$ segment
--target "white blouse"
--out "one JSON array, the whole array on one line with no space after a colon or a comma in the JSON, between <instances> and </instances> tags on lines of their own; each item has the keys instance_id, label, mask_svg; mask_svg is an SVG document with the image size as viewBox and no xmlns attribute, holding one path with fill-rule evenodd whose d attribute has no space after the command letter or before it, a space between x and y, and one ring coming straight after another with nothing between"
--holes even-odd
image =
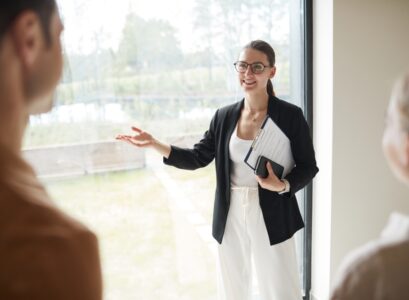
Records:
<instances>
[{"instance_id":1,"label":"white blouse","mask_svg":"<svg viewBox=\"0 0 409 300\"><path fill-rule=\"evenodd\" d=\"M231 165L230 179L232 187L257 187L258 183L256 177L253 170L244 162L244 160L252 144L253 140L246 140L242 139L237 136L237 123L235 129L231 137L229 145L229 153Z\"/></svg>"}]
</instances>

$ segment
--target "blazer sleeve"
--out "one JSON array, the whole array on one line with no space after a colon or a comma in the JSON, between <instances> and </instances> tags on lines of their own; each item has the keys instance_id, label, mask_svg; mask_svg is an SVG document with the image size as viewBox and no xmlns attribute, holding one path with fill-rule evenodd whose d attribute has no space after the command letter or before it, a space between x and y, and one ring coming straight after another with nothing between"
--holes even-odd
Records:
<instances>
[{"instance_id":1,"label":"blazer sleeve","mask_svg":"<svg viewBox=\"0 0 409 300\"><path fill-rule=\"evenodd\" d=\"M289 197L293 197L297 191L303 188L312 180L319 170L316 164L315 153L310 133L309 127L300 108L297 108L296 112L293 117L291 133L290 137L292 154L295 162L295 166L289 174L285 178L290 184L290 192L283 194Z\"/></svg>"},{"instance_id":2,"label":"blazer sleeve","mask_svg":"<svg viewBox=\"0 0 409 300\"><path fill-rule=\"evenodd\" d=\"M217 110L211 121L209 128L205 133L201 140L194 145L192 149L186 148L182 148L172 145L171 146L171 151L168 159L164 158L163 160L165 164L173 166L181 169L194 170L206 166L214 159L215 155L215 134L218 114Z\"/></svg>"}]
</instances>

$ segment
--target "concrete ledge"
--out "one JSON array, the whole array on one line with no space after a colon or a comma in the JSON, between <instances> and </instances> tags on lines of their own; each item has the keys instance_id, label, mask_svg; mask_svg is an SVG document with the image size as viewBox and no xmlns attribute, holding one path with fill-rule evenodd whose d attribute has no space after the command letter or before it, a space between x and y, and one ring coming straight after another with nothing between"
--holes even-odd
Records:
<instances>
[{"instance_id":1,"label":"concrete ledge","mask_svg":"<svg viewBox=\"0 0 409 300\"><path fill-rule=\"evenodd\" d=\"M145 150L117 141L102 142L64 145L45 147L27 149L23 150L23 155L29 163L33 166L39 177L44 178L49 178L68 177L115 171L143 168L146 164L145 157Z\"/></svg>"}]
</instances>

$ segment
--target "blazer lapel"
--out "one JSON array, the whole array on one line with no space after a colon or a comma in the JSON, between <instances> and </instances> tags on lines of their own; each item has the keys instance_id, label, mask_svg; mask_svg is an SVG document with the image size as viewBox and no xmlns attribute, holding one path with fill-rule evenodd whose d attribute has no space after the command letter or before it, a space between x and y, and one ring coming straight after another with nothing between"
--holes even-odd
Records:
<instances>
[{"instance_id":1,"label":"blazer lapel","mask_svg":"<svg viewBox=\"0 0 409 300\"><path fill-rule=\"evenodd\" d=\"M240 116L241 110L244 104L244 98L242 101L238 102L233 106L231 111L227 116L226 128L224 129L226 133L225 140L224 150L225 152L225 157L229 158L229 143L233 132L236 126L238 120Z\"/></svg>"},{"instance_id":2,"label":"blazer lapel","mask_svg":"<svg viewBox=\"0 0 409 300\"><path fill-rule=\"evenodd\" d=\"M277 101L275 97L270 97L268 103L268 114L275 123L278 124L278 114L277 105Z\"/></svg>"},{"instance_id":3,"label":"blazer lapel","mask_svg":"<svg viewBox=\"0 0 409 300\"><path fill-rule=\"evenodd\" d=\"M225 171L226 185L228 189L227 194L230 195L230 165L229 146L230 140L235 128L240 115L241 110L244 104L244 98L239 102L238 102L233 106L231 111L227 115L225 126L224 131L225 129L226 134L224 137L224 151L224 155L223 155ZM230 197L226 198L229 202Z\"/></svg>"}]
</instances>

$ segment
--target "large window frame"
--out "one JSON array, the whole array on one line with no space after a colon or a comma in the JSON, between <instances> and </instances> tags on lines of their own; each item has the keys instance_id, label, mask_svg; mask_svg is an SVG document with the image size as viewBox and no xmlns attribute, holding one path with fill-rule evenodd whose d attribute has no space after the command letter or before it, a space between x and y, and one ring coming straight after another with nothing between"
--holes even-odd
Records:
<instances>
[{"instance_id":1,"label":"large window frame","mask_svg":"<svg viewBox=\"0 0 409 300\"><path fill-rule=\"evenodd\" d=\"M303 72L304 114L308 124L309 124L311 137L313 137L313 4L312 0L302 0L302 4L303 14L302 19L304 56L303 63ZM313 187L311 182L305 187L304 202L304 212L305 230L303 250L304 257L303 264L305 294L303 298L306 300L310 300L311 280L312 241L312 223L313 219L312 212Z\"/></svg>"},{"instance_id":2,"label":"large window frame","mask_svg":"<svg viewBox=\"0 0 409 300\"><path fill-rule=\"evenodd\" d=\"M312 0L294 0L292 4L298 6L296 10L292 10L292 16L298 20L292 24L298 31L298 39L294 45L296 45L296 61L299 68L293 69L292 73L296 81L297 86L301 88L297 92L297 99L301 101L296 104L301 106L311 131L311 137L313 130L313 102L312 77L313 79L312 60ZM302 283L304 295L303 299L310 300L311 278L311 267L312 223L312 184L310 184L300 193L299 200L305 223L305 229L301 231L302 236L299 240L299 249L303 252L298 255L303 258L302 263ZM107 152L112 153L112 148L124 152L125 150L117 147L114 143L104 143ZM80 172L83 168L86 174L89 172L85 163L83 167L82 165L71 166L73 172ZM121 160L118 164L124 164L120 165L125 169L131 167L133 161L127 161L125 162ZM64 157L60 157L57 163L62 164L68 160ZM93 149L90 145L86 144L80 146L85 149ZM62 149L53 146L53 150L60 153ZM135 161L139 161L139 157L135 156ZM122 99L125 103L127 99ZM71 149L66 152L72 152ZM122 144L121 147L126 147Z\"/></svg>"}]
</instances>

